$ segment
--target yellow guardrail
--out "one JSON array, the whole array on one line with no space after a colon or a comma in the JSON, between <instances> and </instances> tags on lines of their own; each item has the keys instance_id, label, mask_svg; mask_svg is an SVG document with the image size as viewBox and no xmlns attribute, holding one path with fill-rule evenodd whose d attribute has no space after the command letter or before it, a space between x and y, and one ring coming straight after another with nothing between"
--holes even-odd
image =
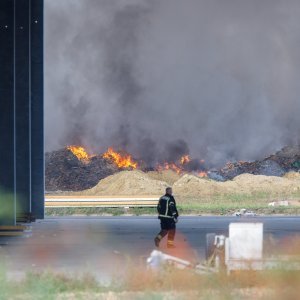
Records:
<instances>
[{"instance_id":1,"label":"yellow guardrail","mask_svg":"<svg viewBox=\"0 0 300 300\"><path fill-rule=\"evenodd\" d=\"M115 196L111 197L101 196L71 196L67 195L65 196L45 195L45 207L53 207L51 208L58 207L105 207L109 208L120 207L156 207L158 202L159 196L149 196L133 197Z\"/></svg>"},{"instance_id":2,"label":"yellow guardrail","mask_svg":"<svg viewBox=\"0 0 300 300\"><path fill-rule=\"evenodd\" d=\"M1 225L0 228L0 237L8 237L19 236L23 236L24 234L28 234L29 231L31 231L31 227L27 225Z\"/></svg>"}]
</instances>

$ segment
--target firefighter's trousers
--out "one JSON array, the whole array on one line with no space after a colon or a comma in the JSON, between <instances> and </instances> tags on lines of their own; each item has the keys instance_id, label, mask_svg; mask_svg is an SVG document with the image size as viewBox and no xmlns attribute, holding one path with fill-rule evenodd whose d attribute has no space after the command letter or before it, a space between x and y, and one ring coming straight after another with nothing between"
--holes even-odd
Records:
<instances>
[{"instance_id":1,"label":"firefighter's trousers","mask_svg":"<svg viewBox=\"0 0 300 300\"><path fill-rule=\"evenodd\" d=\"M176 224L173 219L167 218L162 218L162 217L160 218L161 222L161 230L156 237L160 242L167 234L168 236L167 245L168 247L172 247L174 245L174 241L176 232Z\"/></svg>"}]
</instances>

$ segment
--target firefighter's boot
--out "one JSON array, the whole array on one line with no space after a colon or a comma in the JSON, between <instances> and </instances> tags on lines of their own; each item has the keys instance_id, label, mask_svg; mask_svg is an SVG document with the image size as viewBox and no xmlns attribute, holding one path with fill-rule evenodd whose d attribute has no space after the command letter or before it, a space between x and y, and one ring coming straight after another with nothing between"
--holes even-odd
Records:
<instances>
[{"instance_id":1,"label":"firefighter's boot","mask_svg":"<svg viewBox=\"0 0 300 300\"><path fill-rule=\"evenodd\" d=\"M156 247L158 248L161 240L162 239L161 235L159 235L155 237L154 242Z\"/></svg>"},{"instance_id":2,"label":"firefighter's boot","mask_svg":"<svg viewBox=\"0 0 300 300\"><path fill-rule=\"evenodd\" d=\"M168 249L172 249L176 248L174 244L174 241L172 240L168 240L167 243L167 247Z\"/></svg>"}]
</instances>

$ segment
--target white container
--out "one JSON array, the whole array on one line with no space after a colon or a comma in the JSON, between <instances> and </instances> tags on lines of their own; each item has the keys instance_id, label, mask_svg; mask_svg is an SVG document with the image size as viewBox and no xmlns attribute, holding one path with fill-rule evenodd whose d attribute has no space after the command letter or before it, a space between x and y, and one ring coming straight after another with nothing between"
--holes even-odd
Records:
<instances>
[{"instance_id":1,"label":"white container","mask_svg":"<svg viewBox=\"0 0 300 300\"><path fill-rule=\"evenodd\" d=\"M227 259L234 260L262 260L263 256L263 223L231 223L229 226L228 251L227 255Z\"/></svg>"}]
</instances>

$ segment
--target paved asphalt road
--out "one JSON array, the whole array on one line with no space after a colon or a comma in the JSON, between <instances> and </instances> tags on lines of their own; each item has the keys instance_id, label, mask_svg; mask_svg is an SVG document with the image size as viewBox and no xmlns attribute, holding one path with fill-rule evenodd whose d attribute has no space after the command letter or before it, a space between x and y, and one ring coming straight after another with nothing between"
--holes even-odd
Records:
<instances>
[{"instance_id":1,"label":"paved asphalt road","mask_svg":"<svg viewBox=\"0 0 300 300\"><path fill-rule=\"evenodd\" d=\"M153 238L159 230L159 220L154 217L125 217L53 217L33 223L32 236L25 238L0 238L0 258L4 258L8 268L15 272L19 271L53 269L59 271L80 271L84 270L99 273L104 272L109 273L122 272L125 264L142 262L154 248ZM172 254L194 261L204 259L205 247L205 237L207 233L227 234L229 222L264 222L265 255L277 251L288 243L289 238L300 236L300 217L257 217L253 218L221 217L181 217L177 227L178 231L176 238L177 249ZM162 243L162 249L166 252L164 243Z\"/></svg>"}]
</instances>

